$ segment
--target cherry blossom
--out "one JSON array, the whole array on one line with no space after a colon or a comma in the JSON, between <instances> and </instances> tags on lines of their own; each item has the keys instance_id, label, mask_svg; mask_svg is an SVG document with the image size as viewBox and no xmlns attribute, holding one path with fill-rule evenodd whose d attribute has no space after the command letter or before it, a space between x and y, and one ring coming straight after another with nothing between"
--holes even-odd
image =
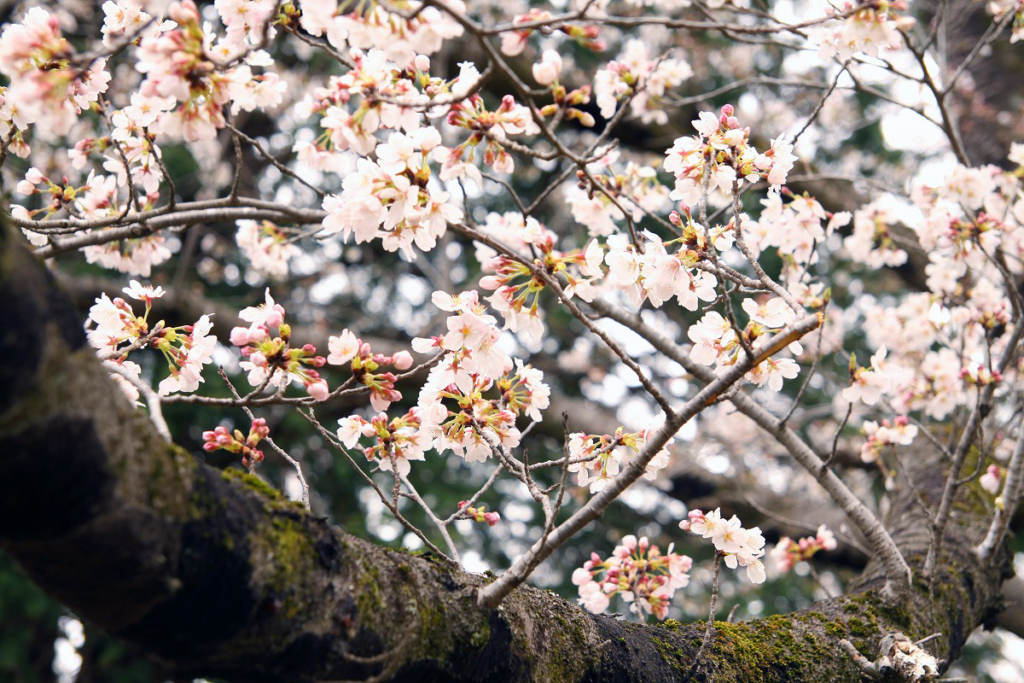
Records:
<instances>
[{"instance_id":1,"label":"cherry blossom","mask_svg":"<svg viewBox=\"0 0 1024 683\"><path fill-rule=\"evenodd\" d=\"M874 462L878 457L880 452L887 446L901 445L906 446L912 444L918 433L918 426L909 423L907 416L898 416L891 421L887 419L883 420L881 424L873 421L864 421L863 430L868 439L861 449L861 459L865 462Z\"/></svg>"},{"instance_id":2,"label":"cherry blossom","mask_svg":"<svg viewBox=\"0 0 1024 683\"><path fill-rule=\"evenodd\" d=\"M723 520L719 509L705 514L699 510L690 510L687 519L680 522L680 528L711 540L716 550L724 555L724 561L729 568L745 567L747 578L754 584L762 583L766 580L765 568L761 559L765 554L764 547L765 541L758 526L748 529L742 527L740 520L735 516Z\"/></svg>"},{"instance_id":3,"label":"cherry blossom","mask_svg":"<svg viewBox=\"0 0 1024 683\"><path fill-rule=\"evenodd\" d=\"M338 436L347 448L353 448L359 443L361 438L373 439L373 445L363 448L363 453L368 461L374 462L382 471L393 472L399 477L407 476L411 470L410 461L424 461L424 451L428 448L429 440L421 426L421 420L418 409L414 408L404 415L390 420L385 412L380 412L368 422L357 415L339 420Z\"/></svg>"},{"instance_id":4,"label":"cherry blossom","mask_svg":"<svg viewBox=\"0 0 1024 683\"><path fill-rule=\"evenodd\" d=\"M671 545L663 555L658 545L652 545L646 537L637 538L628 534L604 561L596 553L572 574L572 582L579 587L580 604L590 611L602 612L609 606L611 598L617 595L630 605L630 611L639 615L653 614L657 619L665 619L675 591L688 585L692 560L687 556L674 553Z\"/></svg>"},{"instance_id":5,"label":"cherry blossom","mask_svg":"<svg viewBox=\"0 0 1024 683\"><path fill-rule=\"evenodd\" d=\"M834 535L825 525L820 525L816 535L805 537L795 541L786 536L782 537L776 545L769 553L769 557L778 571L782 573L788 573L798 563L802 561L809 561L818 551L830 551L836 549L837 545Z\"/></svg>"},{"instance_id":6,"label":"cherry blossom","mask_svg":"<svg viewBox=\"0 0 1024 683\"><path fill-rule=\"evenodd\" d=\"M994 464L989 466L979 479L979 483L985 491L995 496L999 491L1002 480L1003 472L1002 468Z\"/></svg>"}]
</instances>

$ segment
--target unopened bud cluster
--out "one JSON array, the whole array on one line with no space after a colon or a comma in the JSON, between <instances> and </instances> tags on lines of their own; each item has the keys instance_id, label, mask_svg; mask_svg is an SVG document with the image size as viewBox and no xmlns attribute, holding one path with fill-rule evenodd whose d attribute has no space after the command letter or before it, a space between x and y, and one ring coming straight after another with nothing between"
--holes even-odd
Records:
<instances>
[{"instance_id":1,"label":"unopened bud cluster","mask_svg":"<svg viewBox=\"0 0 1024 683\"><path fill-rule=\"evenodd\" d=\"M495 526L500 520L500 514L496 511L486 511L486 506L482 505L475 507L469 506L469 501L460 501L458 505L466 519L470 519L481 523L485 522L490 526Z\"/></svg>"},{"instance_id":2,"label":"unopened bud cluster","mask_svg":"<svg viewBox=\"0 0 1024 683\"><path fill-rule=\"evenodd\" d=\"M221 449L234 453L240 454L242 465L251 469L261 462L264 458L262 451L256 448L260 441L269 435L269 429L264 418L253 419L248 436L243 435L240 430L229 431L228 427L218 426L213 431L203 431L204 450L210 452Z\"/></svg>"}]
</instances>

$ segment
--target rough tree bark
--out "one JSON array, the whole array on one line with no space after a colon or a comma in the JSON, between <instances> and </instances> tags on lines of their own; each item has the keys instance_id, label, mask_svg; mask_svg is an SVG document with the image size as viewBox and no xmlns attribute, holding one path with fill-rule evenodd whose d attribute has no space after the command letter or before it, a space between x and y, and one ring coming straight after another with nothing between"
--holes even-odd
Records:
<instances>
[{"instance_id":1,"label":"rough tree bark","mask_svg":"<svg viewBox=\"0 0 1024 683\"><path fill-rule=\"evenodd\" d=\"M232 681L302 681L379 678L398 681L661 681L685 679L701 642L703 623L644 626L590 614L548 592L521 587L494 611L476 607L476 590L491 578L464 572L430 557L386 550L346 534L290 503L255 476L212 469L158 436L143 412L131 408L86 345L79 318L48 272L22 246L16 232L0 229L0 530L0 543L42 587L84 617L184 675L216 676ZM862 674L838 644L844 637L873 660L884 634L897 630L915 639L941 632L928 646L940 659L954 659L972 630L997 616L1000 584L1010 568L1004 548L994 562L980 563L971 549L984 533L989 512L983 496L971 485L963 488L942 546L941 568L931 585L918 575L911 590L889 601L882 596L882 570L872 561L846 595L795 614L735 624L717 622L715 641L690 679L696 681L860 681ZM909 461L918 490L896 490L888 517L893 536L915 571L922 564L929 540L918 495L934 506L945 478L932 453Z\"/></svg>"}]
</instances>

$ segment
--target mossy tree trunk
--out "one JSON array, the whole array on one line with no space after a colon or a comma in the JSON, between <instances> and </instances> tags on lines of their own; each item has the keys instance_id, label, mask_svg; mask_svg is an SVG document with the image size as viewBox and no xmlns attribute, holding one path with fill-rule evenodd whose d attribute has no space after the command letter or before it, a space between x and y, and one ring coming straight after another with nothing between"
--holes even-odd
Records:
<instances>
[{"instance_id":1,"label":"mossy tree trunk","mask_svg":"<svg viewBox=\"0 0 1024 683\"><path fill-rule=\"evenodd\" d=\"M0 543L42 587L87 620L141 648L173 672L238 681L301 681L380 678L399 681L663 681L684 679L704 634L703 623L642 626L590 614L546 591L519 588L496 610L477 608L475 591L489 578L460 571L431 558L386 550L344 533L287 501L255 477L210 468L156 434L144 414L129 405L86 346L80 321L46 270L24 249L14 231L0 230L0 471ZM1000 583L1008 566L1005 550L993 563L980 564L971 549L983 533L988 511L983 498L969 486L963 491L943 545L942 567L930 588L921 578L905 595L883 598L881 569L871 562L848 594L799 613L736 624L716 623L717 637L692 677L696 681L861 681L862 674L837 643L845 637L872 660L885 633L898 630L915 639L941 632L930 646L940 659L954 659L971 631L996 615ZM929 541L926 522L912 491L894 493L889 527L911 565L919 568ZM919 494L932 506L942 488L943 470L925 453L911 465Z\"/></svg>"}]
</instances>

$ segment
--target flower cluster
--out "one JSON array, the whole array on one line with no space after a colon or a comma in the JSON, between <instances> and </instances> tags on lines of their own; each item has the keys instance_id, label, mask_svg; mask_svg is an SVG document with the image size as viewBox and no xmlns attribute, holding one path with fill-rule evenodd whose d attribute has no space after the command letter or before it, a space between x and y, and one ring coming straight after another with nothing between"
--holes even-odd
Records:
<instances>
[{"instance_id":1,"label":"flower cluster","mask_svg":"<svg viewBox=\"0 0 1024 683\"><path fill-rule=\"evenodd\" d=\"M133 92L129 106L114 112L111 119L114 128L109 138L85 139L77 142L72 155L77 166L84 167L90 152L104 152L103 166L106 170L117 174L119 186L126 186L129 172L134 184L155 200L162 178L160 165L161 153L148 129L155 124L163 113L175 107L174 97L147 96ZM127 162L127 169L121 157L122 152Z\"/></svg>"},{"instance_id":2,"label":"flower cluster","mask_svg":"<svg viewBox=\"0 0 1024 683\"><path fill-rule=\"evenodd\" d=\"M486 505L481 505L474 507L470 506L468 501L461 501L457 504L459 509L467 518L479 523L485 522L490 526L495 526L500 520L500 514L496 511L486 511Z\"/></svg>"},{"instance_id":3,"label":"flower cluster","mask_svg":"<svg viewBox=\"0 0 1024 683\"><path fill-rule=\"evenodd\" d=\"M690 353L691 360L702 365L716 364L719 369L735 365L744 355L739 335L730 322L717 312L709 311L695 324L688 327L687 334L693 344ZM783 328L792 320L795 314L786 302L780 298L770 298L759 304L753 299L744 299L741 306L751 320L739 334L753 348L757 348L758 341L770 332ZM747 373L746 378L760 386L765 386L774 391L781 391L785 379L796 378L799 373L799 366L794 360L786 358L767 358ZM798 356L803 349L797 342L789 347Z\"/></svg>"},{"instance_id":4,"label":"flower cluster","mask_svg":"<svg viewBox=\"0 0 1024 683\"><path fill-rule=\"evenodd\" d=\"M653 306L659 307L674 296L680 305L691 311L697 310L700 301L711 302L716 298L717 277L695 267L709 250L703 231L691 221L682 228L683 236L664 243L656 234L645 231L642 236L646 241L642 254L626 235L619 233L607 237L608 251L603 260L608 267L607 280L610 285L622 291L634 306L638 307L648 298ZM678 244L679 248L673 253L669 248Z\"/></svg>"},{"instance_id":5,"label":"flower cluster","mask_svg":"<svg viewBox=\"0 0 1024 683\"><path fill-rule=\"evenodd\" d=\"M947 175L944 183L937 188L921 184L914 185L912 196L915 206L923 215L923 219L912 222L910 226L927 252L930 263L926 266L927 284L932 291L958 297L989 299L991 295L985 288L983 279L965 282L966 272L984 273L991 270L990 255L999 248L1014 253L1020 250L1021 238L1017 229L1024 224L1024 203L1019 194L1019 174L1006 173L994 166L973 168L957 165Z\"/></svg>"},{"instance_id":6,"label":"flower cluster","mask_svg":"<svg viewBox=\"0 0 1024 683\"><path fill-rule=\"evenodd\" d=\"M255 307L249 307L240 311L239 318L250 323L249 327L234 327L230 334L230 342L239 348L243 357L247 359L241 362L242 369L248 371L248 380L251 386L261 388L270 386L283 389L293 382L302 384L310 396L318 400L327 400L329 389L327 383L314 368L322 367L327 361L324 357L316 355L316 348L309 343L297 349L290 346L291 328L284 321L285 308L273 300L268 287L265 293L265 303Z\"/></svg>"},{"instance_id":7,"label":"flower cluster","mask_svg":"<svg viewBox=\"0 0 1024 683\"><path fill-rule=\"evenodd\" d=\"M543 381L543 373L517 359L513 361L499 345L500 332L496 326L497 320L487 313L475 290L455 296L436 291L431 299L439 309L455 314L447 319L448 333L443 336L413 339L413 349L422 354L438 350L445 355L431 370L417 400L424 429L429 430L433 446L440 452L451 450L469 462L487 460L496 448L513 448L518 445L521 434L515 424L516 417L524 414L537 421L550 402L550 389ZM454 402L457 410L450 410L443 404L445 400ZM484 396L493 389L497 390L498 399Z\"/></svg>"},{"instance_id":8,"label":"flower cluster","mask_svg":"<svg viewBox=\"0 0 1024 683\"><path fill-rule=\"evenodd\" d=\"M252 422L248 436L244 436L240 430L229 431L228 427L218 426L213 431L203 431L203 449L208 452L222 449L241 455L242 466L253 468L264 459L264 454L256 448L261 440L269 435L269 429L264 418L256 418Z\"/></svg>"},{"instance_id":9,"label":"flower cluster","mask_svg":"<svg viewBox=\"0 0 1024 683\"><path fill-rule=\"evenodd\" d=\"M62 209L71 207L77 212L85 213L91 218L101 217L103 209L116 208L116 193L115 178L91 174L84 185L75 186L65 175L58 184L52 180L35 167L31 167L15 188L18 193L26 196L47 195L46 206L25 213L33 219L41 213L44 220Z\"/></svg>"},{"instance_id":10,"label":"flower cluster","mask_svg":"<svg viewBox=\"0 0 1024 683\"><path fill-rule=\"evenodd\" d=\"M259 274L276 278L285 278L288 274L290 261L302 255L302 251L280 227L269 221L239 220L237 224L236 243L249 261L249 265Z\"/></svg>"},{"instance_id":11,"label":"flower cluster","mask_svg":"<svg viewBox=\"0 0 1024 683\"><path fill-rule=\"evenodd\" d=\"M150 328L148 318L154 300L163 296L164 292L160 287L155 288L144 286L134 280L123 291L132 298L145 303L145 310L142 316L135 314L130 304L120 297L111 300L104 292L90 309L87 325L89 343L105 357L128 367L137 376L139 367L126 359L133 350L147 346L159 350L167 361L170 375L159 383L159 395L165 396L175 392L193 393L203 381L201 368L211 362L217 339L210 334L212 323L207 315L202 316L195 324L172 328L160 321Z\"/></svg>"},{"instance_id":12,"label":"flower cluster","mask_svg":"<svg viewBox=\"0 0 1024 683\"><path fill-rule=\"evenodd\" d=\"M247 55L251 46L255 46L261 41L266 24L270 21L276 5L274 0L215 0L214 6L226 28L226 35L220 50L231 57ZM273 29L267 27L269 37L273 37ZM229 52L233 47L237 52Z\"/></svg>"},{"instance_id":13,"label":"flower cluster","mask_svg":"<svg viewBox=\"0 0 1024 683\"><path fill-rule=\"evenodd\" d=\"M402 250L410 259L414 259L413 244L424 251L430 251L446 230L448 224L461 221L463 213L446 192L427 189L431 174L428 163L429 153L441 144L440 134L433 127L419 128L410 135L396 132L390 135L387 143L379 145L376 150L377 162L361 157L357 163L357 170L344 179L342 196L329 195L322 204L328 214L322 223L326 234L342 233L344 240L353 235L356 243L381 239L383 247L389 251Z\"/></svg>"},{"instance_id":14,"label":"flower cluster","mask_svg":"<svg viewBox=\"0 0 1024 683\"><path fill-rule=\"evenodd\" d=\"M807 195L793 196L785 190L779 193L770 192L760 203L763 207L757 221L742 217L740 226L745 234L747 245L756 256L769 247L777 248L780 254L794 266L803 266L813 261L816 257L814 249L836 230L848 224L853 216L848 212L827 213L817 200ZM782 198L787 195L793 199L785 204ZM821 225L827 219L827 225Z\"/></svg>"},{"instance_id":15,"label":"flower cluster","mask_svg":"<svg viewBox=\"0 0 1024 683\"><path fill-rule=\"evenodd\" d=\"M23 159L28 158L31 153L31 147L25 142L24 129L29 125L14 102L7 96L8 88L0 85L0 138L8 142L8 151Z\"/></svg>"},{"instance_id":16,"label":"flower cluster","mask_svg":"<svg viewBox=\"0 0 1024 683\"><path fill-rule=\"evenodd\" d=\"M903 381L899 384L892 404L898 411L906 413L912 410L923 410L925 414L935 419L943 419L958 406L966 403L967 395L960 373L960 356L950 348L942 348L937 351L928 351L918 365L916 373L903 373ZM928 329L922 326L918 329Z\"/></svg>"},{"instance_id":17,"label":"flower cluster","mask_svg":"<svg viewBox=\"0 0 1024 683\"><path fill-rule=\"evenodd\" d=\"M402 395L395 387L396 376L391 372L377 373L382 366L392 365L396 370L405 371L412 367L413 359L410 353L403 350L389 356L374 353L370 345L357 338L350 330L346 329L338 336L331 336L328 340L329 354L325 360L331 365L342 365L349 364L354 378L370 390L370 404L375 411L382 412L387 410L391 403L401 399Z\"/></svg>"},{"instance_id":18,"label":"flower cluster","mask_svg":"<svg viewBox=\"0 0 1024 683\"><path fill-rule=\"evenodd\" d=\"M336 48L354 47L358 49L383 48L388 59L401 64L407 64L418 54L430 55L438 51L444 42L463 35L463 27L449 14L431 6L423 7L423 3L413 0L384 3L373 0L358 3L342 2L335 0L305 0L301 5L300 26L314 36L326 36L327 41ZM450 0L445 5L454 13L465 13L467 5L461 0Z\"/></svg>"},{"instance_id":19,"label":"flower cluster","mask_svg":"<svg viewBox=\"0 0 1024 683\"><path fill-rule=\"evenodd\" d=\"M141 39L138 47L136 69L147 76L139 91L146 98L172 98L175 107L155 119L149 130L192 141L212 139L225 124L225 106L233 99L235 109L249 110L276 106L281 101L285 85L275 73L253 75L252 66L265 67L271 63L269 55L261 51L250 52L244 46L245 38L261 32L270 8L259 3L217 2L228 27L228 38L223 44L214 45L214 37L202 23L199 11L193 0L183 0L168 7L168 15L172 21L156 26ZM228 63L242 54L246 62L229 68L213 59L218 54Z\"/></svg>"},{"instance_id":20,"label":"flower cluster","mask_svg":"<svg viewBox=\"0 0 1024 683\"><path fill-rule=\"evenodd\" d=\"M420 54L403 68L396 68L379 48L365 53L356 49L349 52L353 68L343 75L331 77L326 87L314 88L296 107L297 118L319 115L319 125L325 132L313 142L299 141L294 147L300 158L319 168L330 168L338 157L330 152L350 150L364 156L370 154L379 142L376 133L381 130L402 130L409 134L421 126L420 109L431 107L433 102L464 96L478 83L479 74L471 63L463 64L459 76L450 81L431 76L429 58ZM430 116L439 116L447 111L443 106L428 109Z\"/></svg>"},{"instance_id":21,"label":"flower cluster","mask_svg":"<svg viewBox=\"0 0 1024 683\"><path fill-rule=\"evenodd\" d=\"M706 185L708 194L718 189L730 196L737 180L755 181L764 177L776 191L783 185L797 158L792 153L792 145L781 139L772 140L770 150L760 154L749 142L750 129L741 127L734 115L733 105L724 105L718 117L709 112L701 112L698 120L692 121L699 135L678 138L671 149L666 152L665 171L675 175L675 188L669 197L691 207L698 203Z\"/></svg>"},{"instance_id":22,"label":"flower cluster","mask_svg":"<svg viewBox=\"0 0 1024 683\"><path fill-rule=\"evenodd\" d=\"M842 391L843 398L850 403L861 401L867 405L875 405L883 395L891 389L898 376L902 374L902 368L890 365L885 361L888 354L886 347L882 346L876 353L871 356L871 363L869 367L862 367L857 364L856 354L851 354L849 365L851 385Z\"/></svg>"},{"instance_id":23,"label":"flower cluster","mask_svg":"<svg viewBox=\"0 0 1024 683\"><path fill-rule=\"evenodd\" d=\"M900 415L891 420L883 419L881 424L873 421L865 421L862 427L867 439L861 450L861 460L869 463L875 461L886 446L901 445L910 445L918 434L918 426L909 423L908 416Z\"/></svg>"},{"instance_id":24,"label":"flower cluster","mask_svg":"<svg viewBox=\"0 0 1024 683\"><path fill-rule=\"evenodd\" d=\"M103 36L103 45L108 48L112 48L130 36L134 36L151 22L153 17L143 10L144 0L107 0L102 6L104 21L101 31Z\"/></svg>"},{"instance_id":25,"label":"flower cluster","mask_svg":"<svg viewBox=\"0 0 1024 683\"><path fill-rule=\"evenodd\" d=\"M12 216L22 220L45 219L60 211L64 210L84 219L101 219L121 216L125 210L119 197L119 187L123 186L123 167L119 160L116 168L110 168L119 174L103 176L91 171L83 185L75 185L65 175L58 184L34 167L30 168L23 180L18 183L17 192L26 195L45 195L48 199L44 206L31 211L17 204L11 206ZM85 247L83 252L87 261L132 275L148 277L153 267L172 257L165 238L160 233L136 238L127 238ZM34 246L44 246L49 242L45 235L25 228L25 235ZM144 203L140 201L142 210L152 209L159 195L155 192L146 196Z\"/></svg>"},{"instance_id":26,"label":"flower cluster","mask_svg":"<svg viewBox=\"0 0 1024 683\"><path fill-rule=\"evenodd\" d=\"M783 573L787 573L798 563L802 561L809 561L817 552L834 550L837 546L834 534L824 525L820 525L815 536L802 538L798 541L794 541L788 537L783 536L769 554L777 569Z\"/></svg>"},{"instance_id":27,"label":"flower cluster","mask_svg":"<svg viewBox=\"0 0 1024 683\"><path fill-rule=\"evenodd\" d=\"M575 251L564 253L555 249L556 236L531 217L525 220L495 216L489 219L485 231L495 234L499 233L502 240L510 240L513 245L524 247L523 255L539 254L534 266L554 275L564 274L569 284L564 293L570 297L577 295L586 301L591 301L595 293L593 282L602 275L600 267L602 252L597 242L591 242L586 252ZM536 343L541 342L544 326L539 307L540 298L547 285L544 279L532 268L522 261L502 255L488 257L491 251L477 249L483 271L494 273L479 280L481 288L495 292L486 299L505 319L505 328L515 332L523 332Z\"/></svg>"},{"instance_id":28,"label":"flower cluster","mask_svg":"<svg viewBox=\"0 0 1024 683\"><path fill-rule=\"evenodd\" d=\"M766 577L764 565L760 558L765 555L764 547L765 540L759 528L755 527L749 529L743 528L741 522L735 515L727 520L723 519L719 509L705 514L698 510L691 510L688 514L688 519L679 522L680 528L701 536L706 539L711 539L717 551L723 555L725 563L732 570L740 566L745 567L748 579L756 584L764 583Z\"/></svg>"},{"instance_id":29,"label":"flower cluster","mask_svg":"<svg viewBox=\"0 0 1024 683\"><path fill-rule=\"evenodd\" d=\"M816 38L819 45L818 56L827 63L834 59L840 62L848 60L856 53L863 53L875 57L884 49L894 50L900 47L900 30L907 30L915 23L911 16L901 16L896 13L907 10L907 3L902 0L875 5L863 6L855 12L844 18L838 18L829 22L816 31ZM838 7L830 7L828 11L834 14L847 13L858 6L851 2L846 2Z\"/></svg>"},{"instance_id":30,"label":"flower cluster","mask_svg":"<svg viewBox=\"0 0 1024 683\"><path fill-rule=\"evenodd\" d=\"M678 86L694 74L688 62L680 58L650 57L646 43L641 40L630 40L625 44L623 53L595 74L594 92L602 118L611 119L614 115L620 100L630 98L630 112L644 124L664 125L669 121L664 98L667 90Z\"/></svg>"},{"instance_id":31,"label":"flower cluster","mask_svg":"<svg viewBox=\"0 0 1024 683\"><path fill-rule=\"evenodd\" d=\"M410 471L410 462L414 460L424 461L424 451L429 448L430 442L421 422L418 408L413 408L406 415L389 420L387 414L382 412L368 421L358 416L352 416L339 420L338 437L347 448L354 448L362 437L373 439L373 445L364 448L363 452L368 461L376 462L382 471L396 472L396 476L405 477Z\"/></svg>"},{"instance_id":32,"label":"flower cluster","mask_svg":"<svg viewBox=\"0 0 1024 683\"><path fill-rule=\"evenodd\" d=\"M981 387L1002 382L1002 375L997 369L992 369L981 362L962 367L960 371L960 376L964 383L970 386Z\"/></svg>"},{"instance_id":33,"label":"flower cluster","mask_svg":"<svg viewBox=\"0 0 1024 683\"><path fill-rule=\"evenodd\" d=\"M604 489L608 482L616 477L620 471L622 464L627 463L630 457L629 452L639 453L657 430L649 429L634 433L625 433L620 426L614 435L603 435L599 436L577 433L570 434L568 449L568 455L570 459L569 471L577 474L578 486L588 486L591 493L596 493ZM671 438L662 449L647 464L643 477L648 480L654 480L657 476L658 471L667 466L670 460L670 452L667 448L675 441Z\"/></svg>"},{"instance_id":34,"label":"flower cluster","mask_svg":"<svg viewBox=\"0 0 1024 683\"><path fill-rule=\"evenodd\" d=\"M465 175L479 182L481 177L473 163L477 147L486 142L482 156L483 163L500 173L511 173L514 169L514 160L507 150L509 136L530 136L540 132L527 107L518 104L511 95L504 96L498 108L492 111L488 109L481 95L473 94L465 99L452 104L445 120L448 125L470 131L470 136L454 148L439 147L432 157L441 164L440 178L445 180ZM563 95L563 101L568 104L583 104L586 94L577 94L571 97ZM574 110L577 118L584 114L578 110Z\"/></svg>"},{"instance_id":35,"label":"flower cluster","mask_svg":"<svg viewBox=\"0 0 1024 683\"><path fill-rule=\"evenodd\" d=\"M886 196L855 211L853 215L853 233L844 239L844 246L852 260L865 264L870 268L880 268L884 266L899 266L906 262L907 254L896 245L889 227L897 220L887 204Z\"/></svg>"},{"instance_id":36,"label":"flower cluster","mask_svg":"<svg viewBox=\"0 0 1024 683\"><path fill-rule=\"evenodd\" d=\"M69 133L82 111L93 107L102 93L106 92L111 76L105 69L105 59L79 59L70 43L62 35L58 17L39 7L30 8L21 23L7 25L0 37L0 72L10 79L10 84L3 93L5 108L10 107L13 115L11 119L17 127L24 130L29 124L39 124L36 129L49 138Z\"/></svg>"},{"instance_id":37,"label":"flower cluster","mask_svg":"<svg viewBox=\"0 0 1024 683\"><path fill-rule=\"evenodd\" d=\"M621 207L629 210L634 223L638 222L648 213L659 213L667 208L669 190L658 181L656 169L650 166L642 166L632 161L628 162L620 174L613 172L611 166L619 157L619 150L614 150L603 155L599 161L589 164L587 168L598 187L593 188L586 192L579 190L570 193L568 200L573 218L580 224L586 226L591 236L608 236L617 231L616 222L624 219ZM619 206L614 205L613 198L618 202Z\"/></svg>"},{"instance_id":38,"label":"flower cluster","mask_svg":"<svg viewBox=\"0 0 1024 683\"><path fill-rule=\"evenodd\" d=\"M657 545L651 545L646 536L639 539L629 534L605 561L595 552L582 568L574 570L572 582L579 587L580 604L592 612L602 612L609 606L611 598L618 594L630 607L630 611L639 615L654 614L657 619L664 619L676 590L689 584L689 572L693 565L691 557L674 553L671 545L663 555Z\"/></svg>"}]
</instances>

